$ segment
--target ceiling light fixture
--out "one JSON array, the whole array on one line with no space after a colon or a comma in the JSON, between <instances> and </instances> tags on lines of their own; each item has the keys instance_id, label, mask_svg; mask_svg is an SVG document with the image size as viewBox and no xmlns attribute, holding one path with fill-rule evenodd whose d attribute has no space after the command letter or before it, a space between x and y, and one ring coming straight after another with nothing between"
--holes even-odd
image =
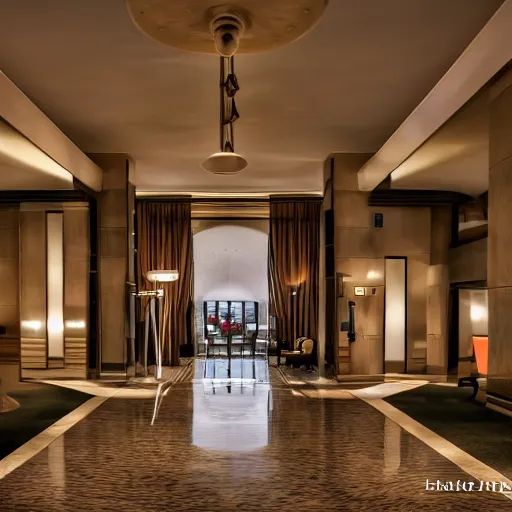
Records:
<instances>
[{"instance_id":1,"label":"ceiling light fixture","mask_svg":"<svg viewBox=\"0 0 512 512\"><path fill-rule=\"evenodd\" d=\"M216 0L181 0L177 1L149 0L125 0L130 14L137 27L147 35L164 44L187 51L220 55L220 150L204 161L202 166L206 171L220 175L231 175L239 173L248 165L246 159L235 152L233 124L239 117L234 98L239 88L234 69L234 54L252 54L273 50L294 42L310 31L317 24L324 12L329 0L234 0L228 4L223 4Z\"/></svg>"},{"instance_id":2,"label":"ceiling light fixture","mask_svg":"<svg viewBox=\"0 0 512 512\"><path fill-rule=\"evenodd\" d=\"M234 69L234 56L238 48L240 39L245 29L245 23L242 17L234 14L222 14L214 19L210 25L210 31L215 43L215 47L220 56L220 151L213 154L201 164L203 169L214 174L223 175L231 175L236 174L243 170L247 165L245 158L235 152L234 145L234 129L233 124L240 116L235 105L235 95L240 88Z\"/></svg>"}]
</instances>

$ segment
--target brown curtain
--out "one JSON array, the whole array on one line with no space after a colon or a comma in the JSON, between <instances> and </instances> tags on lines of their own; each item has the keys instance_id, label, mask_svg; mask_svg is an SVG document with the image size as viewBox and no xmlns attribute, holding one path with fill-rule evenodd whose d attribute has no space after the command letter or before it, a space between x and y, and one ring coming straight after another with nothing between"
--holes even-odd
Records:
<instances>
[{"instance_id":1,"label":"brown curtain","mask_svg":"<svg viewBox=\"0 0 512 512\"><path fill-rule=\"evenodd\" d=\"M278 339L290 342L291 349L296 338L306 336L317 341L318 289L320 202L312 201L284 201L271 199L270 208L269 267L270 307L277 320L276 330Z\"/></svg>"},{"instance_id":2,"label":"brown curtain","mask_svg":"<svg viewBox=\"0 0 512 512\"><path fill-rule=\"evenodd\" d=\"M167 364L175 365L179 364L179 346L191 340L190 325L190 308L193 308L193 263L191 217L191 203L160 203L139 201L137 205L137 277L140 290L150 290L154 287L145 277L148 270L179 270L179 279L175 282L158 284L164 291L164 298L162 324L163 362Z\"/></svg>"}]
</instances>

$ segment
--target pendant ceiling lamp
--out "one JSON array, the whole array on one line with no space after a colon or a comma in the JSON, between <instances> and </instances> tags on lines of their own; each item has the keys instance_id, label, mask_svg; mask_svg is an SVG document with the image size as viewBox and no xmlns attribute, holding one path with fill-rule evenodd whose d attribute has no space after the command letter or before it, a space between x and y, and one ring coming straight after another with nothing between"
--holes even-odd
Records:
<instances>
[{"instance_id":1,"label":"pendant ceiling lamp","mask_svg":"<svg viewBox=\"0 0 512 512\"><path fill-rule=\"evenodd\" d=\"M231 4L223 4L215 0L126 0L127 7L134 22L139 29L157 41L179 49L209 54L218 54L220 58L220 148L201 164L205 170L218 175L230 175L240 173L248 164L246 159L235 152L233 123L240 117L235 104L235 95L239 89L238 81L234 70L234 54L250 54L273 50L295 41L312 29L320 19L329 0L236 0Z\"/></svg>"}]
</instances>

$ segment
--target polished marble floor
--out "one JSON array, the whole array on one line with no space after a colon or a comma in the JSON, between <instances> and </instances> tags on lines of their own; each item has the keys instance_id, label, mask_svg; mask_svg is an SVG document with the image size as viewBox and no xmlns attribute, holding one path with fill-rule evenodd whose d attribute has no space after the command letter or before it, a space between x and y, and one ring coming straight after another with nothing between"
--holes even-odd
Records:
<instances>
[{"instance_id":1,"label":"polished marble floor","mask_svg":"<svg viewBox=\"0 0 512 512\"><path fill-rule=\"evenodd\" d=\"M0 481L0 510L4 512L117 511L130 512L199 511L480 511L512 510L512 501L501 494L490 492L451 492L426 490L426 482L475 482L474 478L362 400L343 390L321 390L309 394L294 387L273 367L266 374L264 366L256 370L239 364L229 380L225 362L219 362L215 377L198 362L194 381L175 383L166 390L155 412L155 399L109 399L40 453Z\"/></svg>"}]
</instances>

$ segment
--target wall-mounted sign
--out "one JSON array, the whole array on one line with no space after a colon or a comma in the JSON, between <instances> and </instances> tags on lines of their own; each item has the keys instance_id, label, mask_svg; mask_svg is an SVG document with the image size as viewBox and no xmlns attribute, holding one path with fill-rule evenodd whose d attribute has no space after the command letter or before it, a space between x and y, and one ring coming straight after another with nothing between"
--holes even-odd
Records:
<instances>
[{"instance_id":1,"label":"wall-mounted sign","mask_svg":"<svg viewBox=\"0 0 512 512\"><path fill-rule=\"evenodd\" d=\"M363 287L356 287L355 286L354 291L355 296L364 296L365 294L365 288Z\"/></svg>"}]
</instances>

